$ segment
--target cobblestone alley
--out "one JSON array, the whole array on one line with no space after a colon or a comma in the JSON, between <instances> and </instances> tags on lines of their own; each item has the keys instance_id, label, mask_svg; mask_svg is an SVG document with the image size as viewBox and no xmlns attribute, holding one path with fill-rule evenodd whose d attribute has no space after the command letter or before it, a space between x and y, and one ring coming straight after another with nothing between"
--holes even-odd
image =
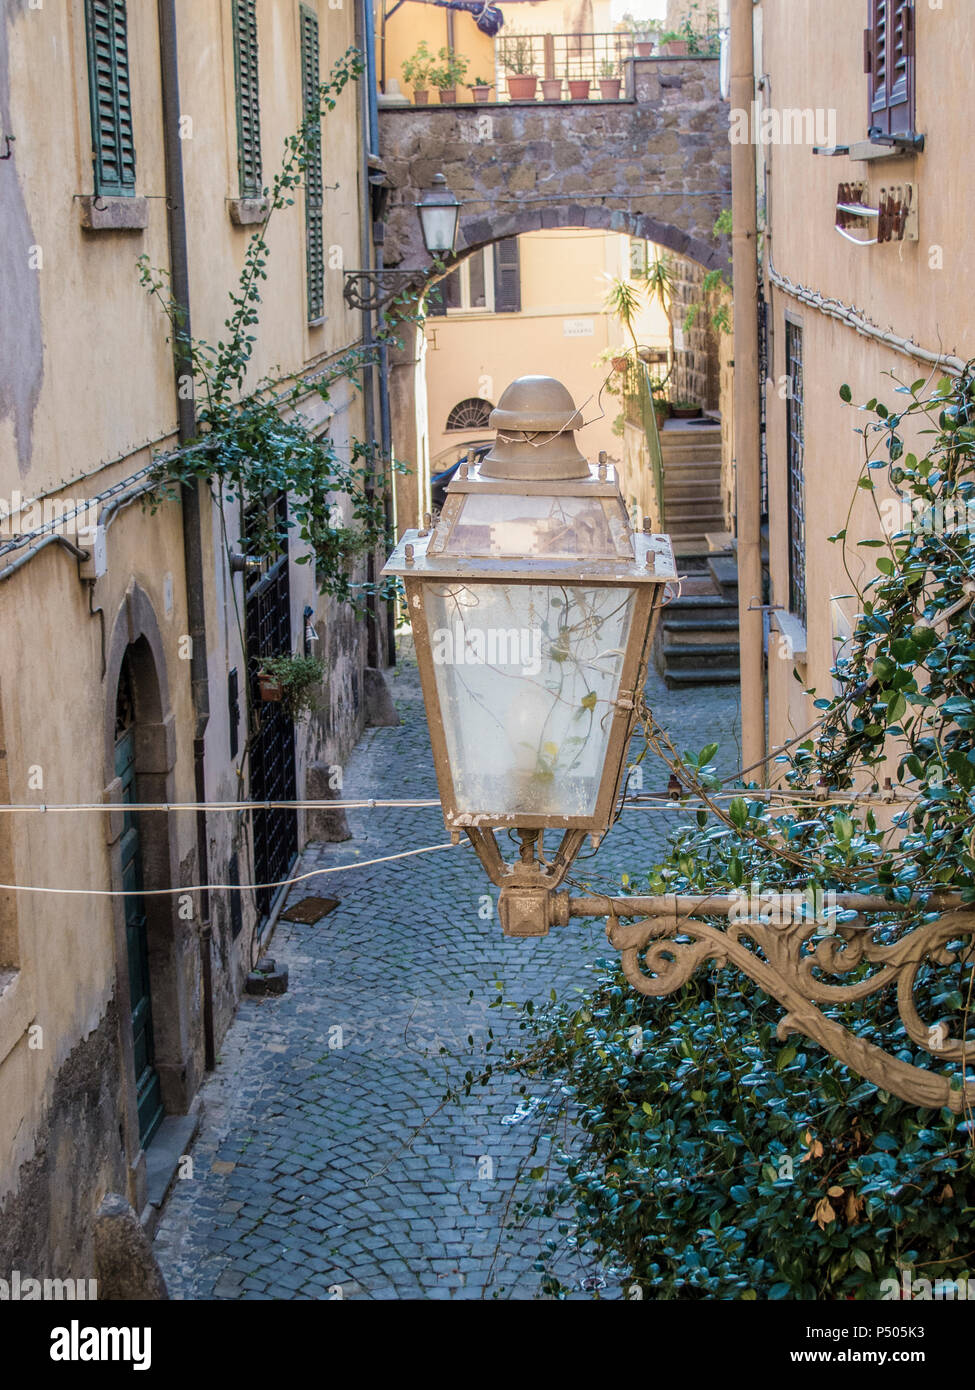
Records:
<instances>
[{"instance_id":1,"label":"cobblestone alley","mask_svg":"<svg viewBox=\"0 0 975 1390\"><path fill-rule=\"evenodd\" d=\"M340 866L340 871L296 885L291 901L312 893L340 898L340 906L313 927L279 922L271 954L290 968L289 993L277 998L244 998L204 1092L205 1116L193 1153L194 1176L176 1183L157 1232L156 1250L173 1298L537 1298L540 1278L533 1266L546 1231L514 1224L516 1173L531 1147L533 1124L519 1113L514 1084L496 1079L464 1101L440 1107L447 1082L478 1062L489 1025L503 1036L516 1011L487 1010L500 979L509 997L522 1001L584 984L593 960L607 949L602 926L577 923L537 940L505 940L495 913L486 920L485 894L496 895L468 846L355 870L356 861L447 841L439 809L373 809L349 813L351 841L307 849L297 871ZM415 663L406 656L391 683L402 727L367 729L345 771L343 796L430 797L437 791ZM654 674L647 689L655 714L683 749L720 741L719 766L736 766L737 686L668 691ZM599 887L616 888L621 871L641 871L663 846L673 815L633 810L613 830L596 859L576 873ZM596 1270L576 1254L560 1272L583 1296ZM646 789L666 786L665 770L647 763Z\"/></svg>"}]
</instances>

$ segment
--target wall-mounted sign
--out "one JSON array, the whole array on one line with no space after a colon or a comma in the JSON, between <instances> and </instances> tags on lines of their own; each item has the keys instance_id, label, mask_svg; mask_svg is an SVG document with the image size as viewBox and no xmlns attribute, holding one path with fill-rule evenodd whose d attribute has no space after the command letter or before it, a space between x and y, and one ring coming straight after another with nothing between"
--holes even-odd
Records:
<instances>
[{"instance_id":1,"label":"wall-mounted sign","mask_svg":"<svg viewBox=\"0 0 975 1390\"><path fill-rule=\"evenodd\" d=\"M563 336L568 337L594 337L595 329L594 319L590 318L569 318L563 320Z\"/></svg>"}]
</instances>

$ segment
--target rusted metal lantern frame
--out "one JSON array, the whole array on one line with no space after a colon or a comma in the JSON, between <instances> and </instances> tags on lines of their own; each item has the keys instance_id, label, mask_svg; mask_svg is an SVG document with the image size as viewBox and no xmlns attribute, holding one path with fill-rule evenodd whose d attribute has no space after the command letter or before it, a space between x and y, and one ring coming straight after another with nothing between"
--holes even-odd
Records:
<instances>
[{"instance_id":1,"label":"rusted metal lantern frame","mask_svg":"<svg viewBox=\"0 0 975 1390\"><path fill-rule=\"evenodd\" d=\"M500 913L504 931L511 935L543 935L549 928L554 895L588 834L597 844L614 817L664 587L677 578L669 538L632 531L612 467L587 463L575 445L574 430L582 422L565 388L547 378L524 378L507 389L490 421L499 431L497 445L480 464L463 468L450 484L436 528L407 531L383 572L403 577L445 820L453 835L467 834L491 880L501 888ZM492 745L514 760L489 789L460 762L477 741L461 723L477 705L478 693L457 695L434 650L435 622L455 603L455 611L532 612L547 601L566 616L554 637L539 638L538 676L505 677L497 666L483 683L484 720L503 730ZM518 861L507 864L496 839L497 831L515 831L521 843ZM589 740L590 776L572 776L572 766L587 754L577 746ZM513 680L517 685L505 720L488 706L507 695ZM543 845L546 829L562 833L557 850L548 858ZM552 724L565 734L580 717L589 734L543 735ZM577 800L566 808L552 802L561 793ZM606 631L607 652L594 653ZM575 679L571 700L560 692ZM470 639L460 623L457 641ZM525 554L512 538L529 542ZM582 616L569 627L568 612ZM563 664L574 673L565 681Z\"/></svg>"}]
</instances>

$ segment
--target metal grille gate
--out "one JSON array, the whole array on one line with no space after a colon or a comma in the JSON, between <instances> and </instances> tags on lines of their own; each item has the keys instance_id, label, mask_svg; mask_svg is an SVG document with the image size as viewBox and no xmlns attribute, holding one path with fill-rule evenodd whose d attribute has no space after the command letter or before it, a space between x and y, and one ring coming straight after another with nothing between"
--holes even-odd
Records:
<instances>
[{"instance_id":1,"label":"metal grille gate","mask_svg":"<svg viewBox=\"0 0 975 1390\"><path fill-rule=\"evenodd\" d=\"M291 653L290 592L287 544L282 540L282 550L273 561L265 559L259 571L248 574L245 613L252 706L260 726L252 738L250 754L250 795L253 800L296 800L294 725L281 703L261 701L257 678L263 658ZM260 885L285 878L297 853L297 815L294 810L256 811L253 816L254 882ZM268 916L277 889L257 888L255 898L260 920ZM268 506L282 532L286 524L286 500L282 494Z\"/></svg>"}]
</instances>

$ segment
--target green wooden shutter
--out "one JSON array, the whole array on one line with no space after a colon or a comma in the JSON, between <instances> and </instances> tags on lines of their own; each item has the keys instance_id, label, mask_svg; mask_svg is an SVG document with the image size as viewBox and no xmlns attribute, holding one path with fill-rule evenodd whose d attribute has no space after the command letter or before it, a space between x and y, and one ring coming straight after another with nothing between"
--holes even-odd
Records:
<instances>
[{"instance_id":1,"label":"green wooden shutter","mask_svg":"<svg viewBox=\"0 0 975 1390\"><path fill-rule=\"evenodd\" d=\"M135 158L127 36L126 0L86 0L85 7L93 154L94 190L96 195L133 196L135 191Z\"/></svg>"},{"instance_id":2,"label":"green wooden shutter","mask_svg":"<svg viewBox=\"0 0 975 1390\"><path fill-rule=\"evenodd\" d=\"M308 142L305 176L306 261L308 318L311 323L322 318L325 312L324 293L323 184L320 119L315 121L313 137ZM304 5L300 10L302 95L304 116L320 110L319 26L316 13Z\"/></svg>"},{"instance_id":3,"label":"green wooden shutter","mask_svg":"<svg viewBox=\"0 0 975 1390\"><path fill-rule=\"evenodd\" d=\"M232 0L238 143L239 194L241 198L260 198L263 192L261 150L256 0Z\"/></svg>"},{"instance_id":4,"label":"green wooden shutter","mask_svg":"<svg viewBox=\"0 0 975 1390\"><path fill-rule=\"evenodd\" d=\"M494 312L520 312L521 306L520 266L518 237L502 238L494 244Z\"/></svg>"}]
</instances>

